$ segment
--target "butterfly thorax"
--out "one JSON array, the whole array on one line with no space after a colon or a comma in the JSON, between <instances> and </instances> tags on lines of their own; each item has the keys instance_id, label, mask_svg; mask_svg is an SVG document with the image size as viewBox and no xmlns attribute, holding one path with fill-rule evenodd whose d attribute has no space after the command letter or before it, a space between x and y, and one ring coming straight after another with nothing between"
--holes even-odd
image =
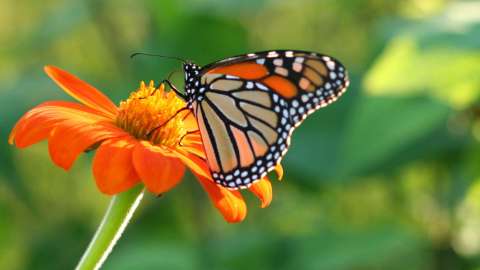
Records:
<instances>
[{"instance_id":1,"label":"butterfly thorax","mask_svg":"<svg viewBox=\"0 0 480 270\"><path fill-rule=\"evenodd\" d=\"M203 96L203 94L198 91L200 84L200 78L199 76L201 67L193 63L186 63L183 65L185 76L185 94L187 103L189 108L192 108L192 103L197 100L201 100Z\"/></svg>"}]
</instances>

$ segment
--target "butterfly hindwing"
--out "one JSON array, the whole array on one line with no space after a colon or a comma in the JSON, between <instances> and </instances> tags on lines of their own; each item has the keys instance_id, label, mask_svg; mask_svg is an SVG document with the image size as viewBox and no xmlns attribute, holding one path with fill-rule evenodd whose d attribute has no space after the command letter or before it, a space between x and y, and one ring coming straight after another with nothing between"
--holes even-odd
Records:
<instances>
[{"instance_id":1,"label":"butterfly hindwing","mask_svg":"<svg viewBox=\"0 0 480 270\"><path fill-rule=\"evenodd\" d=\"M277 96L277 102L274 101L273 92L260 83L255 83L252 89L248 81L222 76L214 79L205 92L203 100L193 103L194 110L204 142L208 163L215 181L220 184L230 188L248 187L252 183L265 175L270 167L275 166L288 147L289 130L293 124L289 123L288 109L284 100L281 105ZM272 110L272 106L281 110L284 114L279 114Z\"/></svg>"},{"instance_id":2,"label":"butterfly hindwing","mask_svg":"<svg viewBox=\"0 0 480 270\"><path fill-rule=\"evenodd\" d=\"M194 93L191 102L201 132L208 163L215 181L223 186L234 189L247 187L275 168L285 154L290 143L290 136L293 131L310 113L335 101L345 90L348 85L348 81L345 69L340 63L331 57L303 51L271 51L238 56L219 61L206 66L195 73L195 79L187 80L190 84L186 92Z\"/></svg>"}]
</instances>

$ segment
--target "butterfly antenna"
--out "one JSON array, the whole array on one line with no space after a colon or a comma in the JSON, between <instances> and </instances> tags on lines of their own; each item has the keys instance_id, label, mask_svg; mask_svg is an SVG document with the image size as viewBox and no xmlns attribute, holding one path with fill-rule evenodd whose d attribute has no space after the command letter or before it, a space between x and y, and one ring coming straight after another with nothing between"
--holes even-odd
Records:
<instances>
[{"instance_id":1,"label":"butterfly antenna","mask_svg":"<svg viewBox=\"0 0 480 270\"><path fill-rule=\"evenodd\" d=\"M171 81L170 80L173 75L174 74L182 71L180 70L173 70L175 71L171 71L167 77L167 80Z\"/></svg>"},{"instance_id":2,"label":"butterfly antenna","mask_svg":"<svg viewBox=\"0 0 480 270\"><path fill-rule=\"evenodd\" d=\"M133 58L139 55L148 56L152 56L159 57L163 58L176 60L180 61L184 63L187 63L188 61L179 57L171 56L162 55L158 54L146 53L140 52L136 52L132 54L131 53L130 58L134 59Z\"/></svg>"}]
</instances>

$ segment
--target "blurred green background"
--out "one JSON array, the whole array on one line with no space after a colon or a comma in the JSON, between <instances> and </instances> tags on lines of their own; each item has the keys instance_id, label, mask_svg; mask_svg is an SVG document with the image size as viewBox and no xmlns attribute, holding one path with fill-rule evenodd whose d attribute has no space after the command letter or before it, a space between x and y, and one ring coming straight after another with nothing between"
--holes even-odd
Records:
<instances>
[{"instance_id":1,"label":"blurred green background","mask_svg":"<svg viewBox=\"0 0 480 270\"><path fill-rule=\"evenodd\" d=\"M277 269L480 269L480 51L480 1L412 0L234 1L208 0L152 1L69 1L1 0L0 6L0 269L70 269L74 267L91 238L110 199L96 190L91 171L91 154L82 155L69 173L55 167L49 159L46 142L21 151L7 144L8 133L18 118L31 107L46 100L71 99L49 80L42 70L44 64L54 64L93 84L118 103L136 89L140 80L163 80L170 71L181 69L178 62L152 57L128 58L132 52L140 51L185 57L203 65L232 55L255 51L282 48L310 50L332 55L341 60L349 69L352 82L348 92L336 103L312 115L294 134L292 146L283 163L286 173L285 181L273 183L274 199L270 208L260 210L258 201L245 192L250 212L243 223L232 225L225 222L190 173L179 186L161 198L148 195L103 269ZM182 74L178 73L172 78L177 85L182 86Z\"/></svg>"}]
</instances>

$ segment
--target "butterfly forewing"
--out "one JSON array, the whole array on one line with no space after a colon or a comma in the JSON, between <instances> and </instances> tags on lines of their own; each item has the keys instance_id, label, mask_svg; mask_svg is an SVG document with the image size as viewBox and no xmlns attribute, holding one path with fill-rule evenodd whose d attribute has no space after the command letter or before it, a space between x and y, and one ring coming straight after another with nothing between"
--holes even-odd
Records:
<instances>
[{"instance_id":1,"label":"butterfly forewing","mask_svg":"<svg viewBox=\"0 0 480 270\"><path fill-rule=\"evenodd\" d=\"M246 188L275 168L287 151L292 131L312 112L335 101L345 90L348 85L348 81L345 69L340 63L331 57L303 51L271 51L233 57L213 63L201 69L196 87L202 93L193 100L193 106L203 141L208 163L215 181L228 188Z\"/></svg>"}]
</instances>

